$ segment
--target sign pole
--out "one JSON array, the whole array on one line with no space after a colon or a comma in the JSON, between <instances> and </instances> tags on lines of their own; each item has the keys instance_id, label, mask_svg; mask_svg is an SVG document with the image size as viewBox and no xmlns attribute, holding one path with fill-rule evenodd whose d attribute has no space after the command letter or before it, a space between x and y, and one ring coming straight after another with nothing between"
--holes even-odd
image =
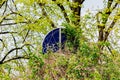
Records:
<instances>
[{"instance_id":1,"label":"sign pole","mask_svg":"<svg viewBox=\"0 0 120 80\"><path fill-rule=\"evenodd\" d=\"M61 28L59 28L59 51L61 54Z\"/></svg>"}]
</instances>

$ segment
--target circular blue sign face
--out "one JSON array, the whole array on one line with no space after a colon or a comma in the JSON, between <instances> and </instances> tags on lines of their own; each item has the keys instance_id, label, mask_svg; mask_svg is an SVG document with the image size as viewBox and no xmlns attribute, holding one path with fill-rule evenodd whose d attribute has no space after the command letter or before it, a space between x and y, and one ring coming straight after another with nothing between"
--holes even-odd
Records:
<instances>
[{"instance_id":1,"label":"circular blue sign face","mask_svg":"<svg viewBox=\"0 0 120 80\"><path fill-rule=\"evenodd\" d=\"M59 36L60 28L57 28L49 32L46 36L43 41L42 48L43 48L42 51L43 53L47 53L47 51L50 51L55 52L59 50L59 41L61 42L61 46L63 49L64 42L66 41L66 37L64 33L60 33L61 35L61 41L59 39ZM62 32L62 29L61 30Z\"/></svg>"}]
</instances>

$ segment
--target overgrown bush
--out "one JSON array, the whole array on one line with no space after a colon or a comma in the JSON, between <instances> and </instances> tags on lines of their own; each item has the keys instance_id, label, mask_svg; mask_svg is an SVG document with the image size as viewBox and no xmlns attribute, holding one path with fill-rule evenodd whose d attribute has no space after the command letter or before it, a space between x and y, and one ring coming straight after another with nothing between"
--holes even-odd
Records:
<instances>
[{"instance_id":1,"label":"overgrown bush","mask_svg":"<svg viewBox=\"0 0 120 80\"><path fill-rule=\"evenodd\" d=\"M41 80L39 79L44 80L119 80L120 78L120 59L120 55L118 52L112 51L112 54L108 53L107 51L103 51L103 54L101 54L99 48L97 47L97 43L93 43L95 44L93 46L91 43L78 40L76 41L80 41L78 43L79 46L77 51L73 55L73 52L67 52L61 53L63 52L57 52L55 53L49 52L45 54L39 53L37 56L36 54L32 55L30 60L29 61L30 65L32 69L33 77L30 79ZM67 27L66 34L67 32L68 38L66 39L70 39L67 41L69 42L71 46L65 46L68 47L73 48L74 51L74 40L72 43L71 40L72 40L71 37L75 36L79 33L75 33L77 32L74 27L70 28Z\"/></svg>"}]
</instances>

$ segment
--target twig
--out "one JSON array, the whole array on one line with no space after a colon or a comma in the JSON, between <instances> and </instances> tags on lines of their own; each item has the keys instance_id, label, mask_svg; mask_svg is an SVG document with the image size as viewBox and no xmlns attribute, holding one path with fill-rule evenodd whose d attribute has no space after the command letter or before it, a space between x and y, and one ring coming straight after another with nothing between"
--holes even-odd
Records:
<instances>
[{"instance_id":1,"label":"twig","mask_svg":"<svg viewBox=\"0 0 120 80\"><path fill-rule=\"evenodd\" d=\"M16 32L11 32L8 31L4 32L0 32L0 34L4 34L13 33L18 33Z\"/></svg>"},{"instance_id":2,"label":"twig","mask_svg":"<svg viewBox=\"0 0 120 80\"><path fill-rule=\"evenodd\" d=\"M9 1L4 2L6 3L4 13L3 11L3 16L5 14L7 7L7 2Z\"/></svg>"},{"instance_id":3,"label":"twig","mask_svg":"<svg viewBox=\"0 0 120 80\"><path fill-rule=\"evenodd\" d=\"M15 25L19 23L26 23L28 22L18 22L18 23L16 22L14 23L12 23L0 24L0 26L12 25Z\"/></svg>"},{"instance_id":4,"label":"twig","mask_svg":"<svg viewBox=\"0 0 120 80\"><path fill-rule=\"evenodd\" d=\"M3 62L2 64L15 60L20 59L29 59L29 57L23 56L17 56L19 57L14 57L10 59ZM0 62L0 64L1 64L1 63Z\"/></svg>"},{"instance_id":5,"label":"twig","mask_svg":"<svg viewBox=\"0 0 120 80\"><path fill-rule=\"evenodd\" d=\"M0 62L0 64L2 64L8 55L12 52L16 50L20 50L21 49L25 46L31 45L29 44L24 44L23 46L16 48L14 48L7 52L7 53Z\"/></svg>"},{"instance_id":6,"label":"twig","mask_svg":"<svg viewBox=\"0 0 120 80\"><path fill-rule=\"evenodd\" d=\"M3 50L5 46L5 44L3 40L1 38L0 41L1 41L3 46L1 51L3 51Z\"/></svg>"},{"instance_id":7,"label":"twig","mask_svg":"<svg viewBox=\"0 0 120 80\"><path fill-rule=\"evenodd\" d=\"M16 49L17 47L17 43L15 38L13 34L11 33L14 43ZM16 57L18 53L18 50L16 50Z\"/></svg>"},{"instance_id":8,"label":"twig","mask_svg":"<svg viewBox=\"0 0 120 80\"><path fill-rule=\"evenodd\" d=\"M4 5L6 1L7 1L9 0L4 0L4 1L1 5L0 3L0 8Z\"/></svg>"},{"instance_id":9,"label":"twig","mask_svg":"<svg viewBox=\"0 0 120 80\"><path fill-rule=\"evenodd\" d=\"M30 31L30 29L28 29L28 30L23 41L23 43L24 43Z\"/></svg>"},{"instance_id":10,"label":"twig","mask_svg":"<svg viewBox=\"0 0 120 80\"><path fill-rule=\"evenodd\" d=\"M15 0L12 0L12 1L14 5L16 10L18 10L16 5L14 1Z\"/></svg>"}]
</instances>

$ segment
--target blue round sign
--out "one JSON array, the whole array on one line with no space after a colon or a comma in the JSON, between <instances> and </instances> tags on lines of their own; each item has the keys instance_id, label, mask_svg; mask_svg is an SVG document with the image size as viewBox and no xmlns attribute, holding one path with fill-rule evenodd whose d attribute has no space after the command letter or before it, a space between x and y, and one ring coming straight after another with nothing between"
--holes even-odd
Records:
<instances>
[{"instance_id":1,"label":"blue round sign","mask_svg":"<svg viewBox=\"0 0 120 80\"><path fill-rule=\"evenodd\" d=\"M50 51L55 52L59 50L59 41L61 42L61 48L62 47L63 47L65 40L66 42L66 37L64 33L60 33L60 28L57 28L49 32L46 36L43 41L42 48L43 48L42 51L43 53L47 53L47 51ZM60 39L59 37L60 35L58 34L62 34L61 35L61 41L58 39ZM61 30L63 30L62 28Z\"/></svg>"}]
</instances>

